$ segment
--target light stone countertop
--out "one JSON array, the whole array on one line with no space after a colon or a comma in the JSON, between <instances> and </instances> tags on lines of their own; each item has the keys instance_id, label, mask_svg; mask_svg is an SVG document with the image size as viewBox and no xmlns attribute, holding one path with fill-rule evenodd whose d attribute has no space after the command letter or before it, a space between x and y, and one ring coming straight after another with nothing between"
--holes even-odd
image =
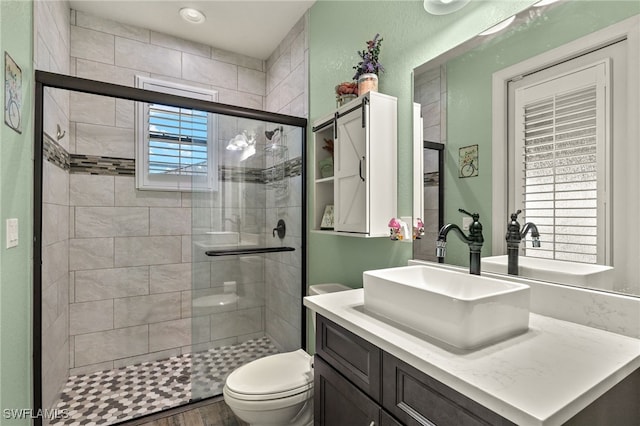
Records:
<instances>
[{"instance_id":1,"label":"light stone countertop","mask_svg":"<svg viewBox=\"0 0 640 426\"><path fill-rule=\"evenodd\" d=\"M363 308L364 300L363 288L343 292L304 297L304 305L345 328L518 425L537 425L550 426L561 425L583 409L635 370L640 367L640 339L633 338L581 325L530 313L529 332L474 351L459 351L429 339L419 333L366 313Z\"/></svg>"}]
</instances>

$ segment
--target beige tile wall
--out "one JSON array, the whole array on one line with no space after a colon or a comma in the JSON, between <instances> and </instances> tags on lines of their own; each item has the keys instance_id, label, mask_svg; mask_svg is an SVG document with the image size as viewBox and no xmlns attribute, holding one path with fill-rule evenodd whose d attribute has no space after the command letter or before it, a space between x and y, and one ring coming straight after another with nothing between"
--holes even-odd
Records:
<instances>
[{"instance_id":1,"label":"beige tile wall","mask_svg":"<svg viewBox=\"0 0 640 426\"><path fill-rule=\"evenodd\" d=\"M301 221L303 208L301 204L302 181L300 177L289 178L288 189L284 197L274 191L267 192L267 225L266 240L271 240L271 230L280 218L284 219L287 225L287 234L283 244L294 247L297 251L268 255L265 260L266 303L266 332L280 350L287 351L298 349L301 345L301 264L302 234ZM266 110L308 118L308 11L289 32L267 61L266 100ZM301 157L301 145L299 132L295 131L288 134L288 158Z\"/></svg>"},{"instance_id":2,"label":"beige tile wall","mask_svg":"<svg viewBox=\"0 0 640 426\"><path fill-rule=\"evenodd\" d=\"M60 390L66 382L69 366L69 231L70 225L69 194L69 173L49 162L44 160L43 171L43 186L42 285L42 395L44 408L52 408ZM66 1L54 2L34 1L34 67L39 70L67 74L69 70L69 6ZM68 135L69 99L68 93L58 90L46 90L44 100L44 131L55 138L58 124ZM66 136L58 141L61 146L68 150L70 137Z\"/></svg>"},{"instance_id":3,"label":"beige tile wall","mask_svg":"<svg viewBox=\"0 0 640 426\"><path fill-rule=\"evenodd\" d=\"M308 117L308 11L290 31L266 62L267 75L266 84L266 110L301 117Z\"/></svg>"},{"instance_id":4,"label":"beige tile wall","mask_svg":"<svg viewBox=\"0 0 640 426\"><path fill-rule=\"evenodd\" d=\"M216 193L203 205L196 202L189 193L136 191L133 178L68 174L52 165L45 165L45 238L43 274L47 282L43 283L45 330L45 377L52 376L44 390L51 402L68 374L78 374L171 356L262 336L269 322L270 334L285 351L299 347L300 308L300 266L301 231L299 222L302 206L285 210L284 200L264 189L264 185L225 183L224 200ZM158 33L69 10L68 2L40 2L36 7L36 68L134 87L136 74L217 90L220 102L302 116L307 116L307 16L303 16L267 62ZM68 136L59 142L71 153L134 158L133 102L79 94L69 95L60 91L47 91L45 130L55 133L55 125L61 123ZM242 192L245 206L249 206L249 217L244 226L268 239L279 215L287 217L289 234L285 243L297 247L296 252L270 255L266 260L260 257L208 259L192 251L192 225L231 231L231 225L222 221L222 201L233 210L239 201L238 194ZM191 299L229 291L228 281L234 281L239 300L233 307L192 307ZM221 144L243 127L242 119L230 119L220 125ZM291 179L290 197L302 198L300 177ZM269 200L268 220L265 224L264 200ZM259 156L247 162L254 166L265 159ZM265 273L274 283L265 287Z\"/></svg>"},{"instance_id":5,"label":"beige tile wall","mask_svg":"<svg viewBox=\"0 0 640 426\"><path fill-rule=\"evenodd\" d=\"M230 229L230 223L222 223L223 207L215 194L203 205L193 205L192 193L136 191L133 177L90 176L71 174L70 193L73 216L73 233L70 242L70 261L75 299L71 305L71 319L82 323L71 328L73 352L71 374L124 365L129 362L159 358L192 350L233 343L264 334L265 298L263 260L254 265L238 259L211 260L199 252L192 253L192 225L207 229ZM265 62L154 32L90 16L78 11L72 11L71 34L71 72L81 77L133 86L136 74L218 90L220 102L261 109L265 103L266 77ZM131 102L78 94L72 96L71 111L73 140L70 147L71 153L134 158L133 106ZM191 308L191 299L223 293L227 281L234 281L240 300L231 306ZM250 186L225 181L225 208L239 207L240 199L231 195L243 191L258 198ZM243 126L242 119L220 119L220 139L223 144ZM263 233L263 219L254 224ZM262 213L254 212L256 216L265 216L262 202ZM192 291L192 277L197 290Z\"/></svg>"}]
</instances>

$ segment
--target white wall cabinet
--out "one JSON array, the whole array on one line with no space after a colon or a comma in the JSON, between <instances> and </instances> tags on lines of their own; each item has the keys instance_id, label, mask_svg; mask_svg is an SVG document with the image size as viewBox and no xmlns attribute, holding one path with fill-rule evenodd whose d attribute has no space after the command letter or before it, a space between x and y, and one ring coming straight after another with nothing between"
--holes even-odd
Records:
<instances>
[{"instance_id":1,"label":"white wall cabinet","mask_svg":"<svg viewBox=\"0 0 640 426\"><path fill-rule=\"evenodd\" d=\"M314 199L314 217L313 232L365 237L387 237L389 233L387 225L390 219L397 215L397 98L376 92L368 92L338 109L332 114L314 122L314 150L315 154ZM333 141L333 175L327 173L326 160L332 156L325 148L328 141ZM327 205L333 206L333 226L321 222Z\"/></svg>"}]
</instances>

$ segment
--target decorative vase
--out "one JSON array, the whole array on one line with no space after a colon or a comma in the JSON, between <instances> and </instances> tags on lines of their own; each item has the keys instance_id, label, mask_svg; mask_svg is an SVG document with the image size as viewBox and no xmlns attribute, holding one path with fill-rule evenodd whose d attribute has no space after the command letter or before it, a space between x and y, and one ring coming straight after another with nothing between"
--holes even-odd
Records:
<instances>
[{"instance_id":1,"label":"decorative vase","mask_svg":"<svg viewBox=\"0 0 640 426\"><path fill-rule=\"evenodd\" d=\"M329 157L319 161L319 166L321 177L322 178L326 178L334 176L334 172L333 158Z\"/></svg>"},{"instance_id":2,"label":"decorative vase","mask_svg":"<svg viewBox=\"0 0 640 426\"><path fill-rule=\"evenodd\" d=\"M358 95L360 96L370 91L378 92L378 75L371 73L366 73L361 75L358 79Z\"/></svg>"}]
</instances>

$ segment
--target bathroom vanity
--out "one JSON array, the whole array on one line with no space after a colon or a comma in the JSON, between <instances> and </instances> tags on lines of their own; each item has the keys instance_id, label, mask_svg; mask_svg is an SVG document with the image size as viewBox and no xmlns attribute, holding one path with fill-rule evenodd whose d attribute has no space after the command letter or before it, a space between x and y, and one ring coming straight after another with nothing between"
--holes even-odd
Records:
<instances>
[{"instance_id":1,"label":"bathroom vanity","mask_svg":"<svg viewBox=\"0 0 640 426\"><path fill-rule=\"evenodd\" d=\"M315 425L337 426L358 424L369 425L544 425L636 425L640 416L640 408L637 403L640 391L640 340L531 313L528 332L472 351L456 349L364 310L364 291L357 290L305 298L305 305L317 313L315 372Z\"/></svg>"}]
</instances>

